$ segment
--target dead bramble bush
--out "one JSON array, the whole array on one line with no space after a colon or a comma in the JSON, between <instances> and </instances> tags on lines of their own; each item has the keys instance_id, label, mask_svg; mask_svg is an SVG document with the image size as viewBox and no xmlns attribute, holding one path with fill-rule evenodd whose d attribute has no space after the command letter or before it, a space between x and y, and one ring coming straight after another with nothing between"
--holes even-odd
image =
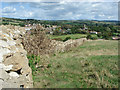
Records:
<instances>
[{"instance_id":1,"label":"dead bramble bush","mask_svg":"<svg viewBox=\"0 0 120 90\"><path fill-rule=\"evenodd\" d=\"M35 54L33 55L47 54L48 54L53 51L52 50L51 40L47 38L46 34L45 33L41 27L39 26L37 26L36 29L35 29L28 31L27 32L24 36L23 42L22 42L25 49L28 53L30 55Z\"/></svg>"}]
</instances>

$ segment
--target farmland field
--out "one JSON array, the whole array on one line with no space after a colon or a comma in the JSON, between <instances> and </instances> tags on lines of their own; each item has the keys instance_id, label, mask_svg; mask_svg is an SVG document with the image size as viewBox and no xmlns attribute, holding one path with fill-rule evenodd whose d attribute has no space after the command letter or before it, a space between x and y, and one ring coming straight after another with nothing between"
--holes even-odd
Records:
<instances>
[{"instance_id":1,"label":"farmland field","mask_svg":"<svg viewBox=\"0 0 120 90\"><path fill-rule=\"evenodd\" d=\"M70 37L71 39L75 39L86 38L87 36L87 34L70 34L66 35L58 35L60 36L56 35L48 35L50 38L51 39L61 38L63 41L66 37ZM94 35L90 35L93 37L97 37L97 35L93 34Z\"/></svg>"},{"instance_id":2,"label":"farmland field","mask_svg":"<svg viewBox=\"0 0 120 90\"><path fill-rule=\"evenodd\" d=\"M33 71L33 75L34 85L35 88L117 88L118 86L118 65L117 67L118 59L118 41L106 40L93 40L95 41L90 40L92 41L87 41L81 46L74 48L70 51L62 53L54 54L50 56L43 56L39 57L33 56L28 56L28 57L30 61L30 65ZM38 68L34 68L36 67L32 64L35 63L32 61L38 62Z\"/></svg>"}]
</instances>

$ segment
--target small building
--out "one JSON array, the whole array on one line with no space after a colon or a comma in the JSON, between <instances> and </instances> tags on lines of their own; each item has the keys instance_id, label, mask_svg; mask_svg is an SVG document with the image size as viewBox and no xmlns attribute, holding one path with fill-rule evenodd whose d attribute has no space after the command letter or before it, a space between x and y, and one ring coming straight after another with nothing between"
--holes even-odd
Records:
<instances>
[{"instance_id":1,"label":"small building","mask_svg":"<svg viewBox=\"0 0 120 90\"><path fill-rule=\"evenodd\" d=\"M120 37L112 37L112 40L120 40Z\"/></svg>"},{"instance_id":2,"label":"small building","mask_svg":"<svg viewBox=\"0 0 120 90\"><path fill-rule=\"evenodd\" d=\"M88 30L87 26L84 24L84 25L83 28L84 26L83 30Z\"/></svg>"},{"instance_id":3,"label":"small building","mask_svg":"<svg viewBox=\"0 0 120 90\"><path fill-rule=\"evenodd\" d=\"M95 31L91 31L88 33L93 34L97 34L99 33Z\"/></svg>"}]
</instances>

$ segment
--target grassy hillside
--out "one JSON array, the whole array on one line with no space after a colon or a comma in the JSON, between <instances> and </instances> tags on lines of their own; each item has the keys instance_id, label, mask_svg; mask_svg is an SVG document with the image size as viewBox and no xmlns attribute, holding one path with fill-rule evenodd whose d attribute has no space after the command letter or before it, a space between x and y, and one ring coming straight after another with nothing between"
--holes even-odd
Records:
<instances>
[{"instance_id":1,"label":"grassy hillside","mask_svg":"<svg viewBox=\"0 0 120 90\"><path fill-rule=\"evenodd\" d=\"M2 17L2 24L6 24L4 25L8 24L17 25L26 24L31 23L29 24L38 23L44 24L57 25L82 25L86 24L90 25L101 24L111 24L115 25L119 22L115 21L104 21L90 20L42 20L30 19L26 19L14 18L10 18Z\"/></svg>"},{"instance_id":2,"label":"grassy hillside","mask_svg":"<svg viewBox=\"0 0 120 90\"><path fill-rule=\"evenodd\" d=\"M28 56L28 57L30 61L30 66L32 67L33 73L34 87L37 88L61 88L108 88L106 87L112 88L110 87L114 88L118 87L118 65L117 67L118 59L118 43L117 41L113 41L107 40L109 41L100 40L102 41L95 40L97 41L88 41L83 44L83 45L76 48L73 48L71 51L63 53L55 54L54 54L50 56L41 56L41 60L40 57L30 56ZM38 68L35 67L35 63L38 67Z\"/></svg>"}]
</instances>

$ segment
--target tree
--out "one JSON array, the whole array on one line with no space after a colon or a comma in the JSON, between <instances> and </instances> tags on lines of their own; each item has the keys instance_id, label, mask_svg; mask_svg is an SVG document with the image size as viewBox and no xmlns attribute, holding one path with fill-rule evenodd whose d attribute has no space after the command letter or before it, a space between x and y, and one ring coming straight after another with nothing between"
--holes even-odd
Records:
<instances>
[{"instance_id":1,"label":"tree","mask_svg":"<svg viewBox=\"0 0 120 90\"><path fill-rule=\"evenodd\" d=\"M100 38L103 36L101 35L103 34L99 33L96 35Z\"/></svg>"},{"instance_id":2,"label":"tree","mask_svg":"<svg viewBox=\"0 0 120 90\"><path fill-rule=\"evenodd\" d=\"M89 33L86 38L88 39L86 40L91 39L91 35Z\"/></svg>"}]
</instances>

